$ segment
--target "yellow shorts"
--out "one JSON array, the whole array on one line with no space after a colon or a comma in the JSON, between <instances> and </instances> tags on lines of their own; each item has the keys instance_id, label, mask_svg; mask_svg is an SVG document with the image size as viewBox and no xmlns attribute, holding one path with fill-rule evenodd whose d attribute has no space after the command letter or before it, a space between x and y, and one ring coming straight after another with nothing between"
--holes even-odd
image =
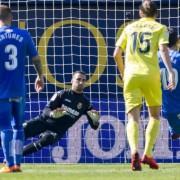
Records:
<instances>
[{"instance_id":1,"label":"yellow shorts","mask_svg":"<svg viewBox=\"0 0 180 180\"><path fill-rule=\"evenodd\" d=\"M124 96L126 108L126 113L127 113L135 107L142 104L142 99L144 96L146 103L146 105L149 106L161 106L162 102L162 96L161 85L160 76L159 74L153 75L144 75L140 74L142 75L135 75L128 77L124 79Z\"/></svg>"}]
</instances>

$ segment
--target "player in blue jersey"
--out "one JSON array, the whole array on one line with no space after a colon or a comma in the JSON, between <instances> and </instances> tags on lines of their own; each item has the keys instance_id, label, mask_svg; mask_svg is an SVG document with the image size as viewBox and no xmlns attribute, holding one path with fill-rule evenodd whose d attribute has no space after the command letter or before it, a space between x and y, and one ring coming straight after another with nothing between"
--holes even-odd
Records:
<instances>
[{"instance_id":1,"label":"player in blue jersey","mask_svg":"<svg viewBox=\"0 0 180 180\"><path fill-rule=\"evenodd\" d=\"M0 5L0 123L1 139L2 147L4 155L6 161L6 165L0 170L0 173L17 172L21 171L20 167L23 147L24 138L24 134L22 124L24 120L25 79L25 66L26 56L29 56L33 63L38 74L35 83L35 88L37 92L41 91L43 87L43 80L42 69L40 59L34 45L31 37L27 31L19 29L15 27L11 26L12 18L12 14L10 8L4 5Z\"/></svg>"},{"instance_id":2,"label":"player in blue jersey","mask_svg":"<svg viewBox=\"0 0 180 180\"><path fill-rule=\"evenodd\" d=\"M163 96L163 101L162 108L163 116L168 120L170 132L172 137L172 139L176 139L180 137L180 52L178 52L178 45L177 47L178 40L177 33L174 29L170 28L169 31L169 52L170 58L173 68L173 70L175 74L175 88L173 91L169 91L167 90L168 88L168 75L167 71L162 62L162 59L159 54L160 63L162 84Z\"/></svg>"}]
</instances>

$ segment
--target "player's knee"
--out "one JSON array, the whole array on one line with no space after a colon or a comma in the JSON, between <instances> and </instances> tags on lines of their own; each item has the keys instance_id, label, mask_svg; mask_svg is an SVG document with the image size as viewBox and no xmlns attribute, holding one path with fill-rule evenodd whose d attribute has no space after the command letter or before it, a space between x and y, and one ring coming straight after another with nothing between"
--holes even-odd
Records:
<instances>
[{"instance_id":1,"label":"player's knee","mask_svg":"<svg viewBox=\"0 0 180 180\"><path fill-rule=\"evenodd\" d=\"M160 108L162 107L158 106L154 106L153 108L153 106L148 108L149 110L149 115L150 117L158 120L160 117Z\"/></svg>"},{"instance_id":2,"label":"player's knee","mask_svg":"<svg viewBox=\"0 0 180 180\"><path fill-rule=\"evenodd\" d=\"M30 137L27 135L32 134L30 133L32 129L30 128L29 127L28 122L24 122L22 126L23 126L25 137Z\"/></svg>"},{"instance_id":3,"label":"player's knee","mask_svg":"<svg viewBox=\"0 0 180 180\"><path fill-rule=\"evenodd\" d=\"M21 124L15 124L13 127L14 130L22 130L23 129L23 125Z\"/></svg>"},{"instance_id":4,"label":"player's knee","mask_svg":"<svg viewBox=\"0 0 180 180\"><path fill-rule=\"evenodd\" d=\"M41 139L40 143L44 146L47 145L51 145L55 143L58 139L58 134L57 133L49 132L47 133L42 133L41 135Z\"/></svg>"},{"instance_id":5,"label":"player's knee","mask_svg":"<svg viewBox=\"0 0 180 180\"><path fill-rule=\"evenodd\" d=\"M156 115L152 116L150 116L150 119L153 120L158 120L159 121L160 120L160 116Z\"/></svg>"},{"instance_id":6,"label":"player's knee","mask_svg":"<svg viewBox=\"0 0 180 180\"><path fill-rule=\"evenodd\" d=\"M4 130L12 129L12 126L9 124L5 124L1 123L0 125L0 129L1 131Z\"/></svg>"},{"instance_id":7,"label":"player's knee","mask_svg":"<svg viewBox=\"0 0 180 180\"><path fill-rule=\"evenodd\" d=\"M26 128L28 123L26 122L23 123L23 128Z\"/></svg>"}]
</instances>

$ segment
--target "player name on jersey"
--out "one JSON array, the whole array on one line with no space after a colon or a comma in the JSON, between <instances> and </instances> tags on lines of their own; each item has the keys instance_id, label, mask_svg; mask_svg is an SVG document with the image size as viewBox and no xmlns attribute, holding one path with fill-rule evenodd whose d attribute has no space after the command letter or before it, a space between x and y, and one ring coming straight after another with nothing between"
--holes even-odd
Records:
<instances>
[{"instance_id":1,"label":"player name on jersey","mask_svg":"<svg viewBox=\"0 0 180 180\"><path fill-rule=\"evenodd\" d=\"M18 41L21 42L23 41L23 37L18 34L10 32L2 34L0 36L0 42L6 39L13 39ZM6 31L8 31L7 29Z\"/></svg>"}]
</instances>

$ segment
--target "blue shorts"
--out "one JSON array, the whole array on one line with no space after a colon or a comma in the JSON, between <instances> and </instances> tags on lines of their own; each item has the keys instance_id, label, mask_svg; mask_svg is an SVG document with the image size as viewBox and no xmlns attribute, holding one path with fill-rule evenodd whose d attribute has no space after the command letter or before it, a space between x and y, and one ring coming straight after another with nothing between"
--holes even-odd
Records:
<instances>
[{"instance_id":1,"label":"blue shorts","mask_svg":"<svg viewBox=\"0 0 180 180\"><path fill-rule=\"evenodd\" d=\"M180 113L175 113L171 114L165 114L164 117L168 120L169 126L170 131L171 135L176 134L180 134Z\"/></svg>"},{"instance_id":2,"label":"blue shorts","mask_svg":"<svg viewBox=\"0 0 180 180\"><path fill-rule=\"evenodd\" d=\"M18 130L22 128L22 124L24 121L24 98L20 97L21 98L14 98L4 99L0 99L0 130L11 129L16 129Z\"/></svg>"}]
</instances>

